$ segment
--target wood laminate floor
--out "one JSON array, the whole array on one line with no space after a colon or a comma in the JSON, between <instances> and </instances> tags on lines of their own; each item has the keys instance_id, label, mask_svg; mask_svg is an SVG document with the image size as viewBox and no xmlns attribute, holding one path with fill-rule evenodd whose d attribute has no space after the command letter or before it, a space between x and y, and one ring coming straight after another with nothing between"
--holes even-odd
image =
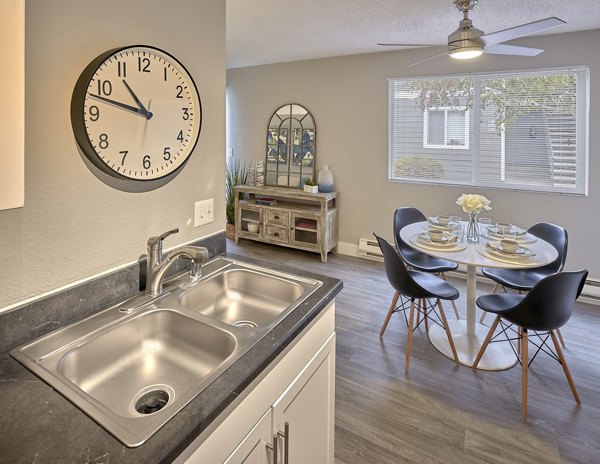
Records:
<instances>
[{"instance_id":1,"label":"wood laminate floor","mask_svg":"<svg viewBox=\"0 0 600 464\"><path fill-rule=\"evenodd\" d=\"M382 263L330 253L328 263L321 263L319 255L243 240L237 245L228 240L228 252L297 267L343 280L344 288L336 299L337 325L335 464L465 463L600 463L600 308L578 302L573 318L562 330L567 346L564 352L583 404L577 407L560 365L543 353L538 356L530 368L528 418L521 418L521 375L519 367L500 372L476 371L463 366L458 367L432 347L422 327L415 332L409 376L404 373L407 326L399 314L393 315L384 338L379 338L379 331L393 296ZM464 280L450 279L462 291L458 309L464 314L466 288ZM491 286L478 284L478 294L491 291ZM453 317L450 305L446 305L447 317Z\"/></svg>"}]
</instances>

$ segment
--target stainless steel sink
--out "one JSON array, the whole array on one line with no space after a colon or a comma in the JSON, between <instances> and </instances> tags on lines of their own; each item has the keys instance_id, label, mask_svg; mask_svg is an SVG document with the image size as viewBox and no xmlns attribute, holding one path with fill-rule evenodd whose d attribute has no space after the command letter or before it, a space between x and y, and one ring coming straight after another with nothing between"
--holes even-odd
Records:
<instances>
[{"instance_id":1,"label":"stainless steel sink","mask_svg":"<svg viewBox=\"0 0 600 464\"><path fill-rule=\"evenodd\" d=\"M84 320L57 330L12 351L11 355L65 396L127 446L139 446L255 344L265 333L320 286L320 282L277 272L218 257L203 267L204 278L198 279L181 276L164 286L167 293L158 298L139 296L100 312Z\"/></svg>"},{"instance_id":2,"label":"stainless steel sink","mask_svg":"<svg viewBox=\"0 0 600 464\"><path fill-rule=\"evenodd\" d=\"M306 292L301 282L295 282L278 276L270 275L247 269L230 269L218 274L180 295L180 305L232 325L239 327L260 327L270 324L273 320L297 301Z\"/></svg>"},{"instance_id":3,"label":"stainless steel sink","mask_svg":"<svg viewBox=\"0 0 600 464\"><path fill-rule=\"evenodd\" d=\"M92 338L85 343L68 351L58 362L58 373L116 414L122 416L134 416L157 411L174 399L180 397L228 358L235 349L236 341L233 335L172 310L161 309L146 312ZM148 393L155 391L157 405L139 400L145 395L147 400L152 398ZM167 400L162 405L161 398Z\"/></svg>"}]
</instances>

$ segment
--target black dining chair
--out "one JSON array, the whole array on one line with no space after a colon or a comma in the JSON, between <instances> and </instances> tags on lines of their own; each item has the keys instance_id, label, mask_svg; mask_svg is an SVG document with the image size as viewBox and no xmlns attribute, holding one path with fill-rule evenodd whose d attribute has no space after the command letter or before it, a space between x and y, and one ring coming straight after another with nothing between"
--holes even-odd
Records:
<instances>
[{"instance_id":1,"label":"black dining chair","mask_svg":"<svg viewBox=\"0 0 600 464\"><path fill-rule=\"evenodd\" d=\"M408 225L419 222L427 221L426 217L419 209L412 207L402 207L397 209L394 214L394 236L396 247L405 263L412 269L437 275L446 280L445 272L457 270L458 263L431 256L425 253L415 249L401 239L400 233L401 229ZM452 300L451 302L456 318L460 318L455 302ZM401 303L401 307L405 308L407 303L400 294ZM381 334L383 335L383 329Z\"/></svg>"},{"instance_id":2,"label":"black dining chair","mask_svg":"<svg viewBox=\"0 0 600 464\"><path fill-rule=\"evenodd\" d=\"M510 293L496 293L479 297L476 301L477 306L485 311L497 315L487 335L473 364L473 368L477 367L489 344L496 341L517 340L520 345L519 353L515 353L522 367L522 415L527 416L527 402L528 368L540 351L547 353L561 364L573 395L577 404L581 403L555 332L570 319L574 305L584 286L588 271L582 271L556 273L543 278L525 295ZM530 360L528 349L530 336L538 339L531 342L538 348ZM553 341L554 352L547 342L549 338ZM500 332L494 335L498 325L502 326ZM516 334L516 338L509 338L511 333Z\"/></svg>"},{"instance_id":3,"label":"black dining chair","mask_svg":"<svg viewBox=\"0 0 600 464\"><path fill-rule=\"evenodd\" d=\"M415 306L418 313L422 315L427 329L429 321L436 323L444 328L456 363L459 363L457 353L442 305L441 300L453 301L459 297L459 292L455 287L435 275L419 271L409 270L397 250L384 239L374 233L384 257L384 262L387 278L397 294L401 294L410 300L410 315L408 319L408 334L405 369L408 373L410 362L411 345L413 332L416 328L414 324L415 318ZM391 316L395 311L393 303L384 321L384 331ZM436 304L430 304L428 299L434 299ZM434 308L439 308L439 314ZM418 300L416 306L414 300Z\"/></svg>"},{"instance_id":4,"label":"black dining chair","mask_svg":"<svg viewBox=\"0 0 600 464\"><path fill-rule=\"evenodd\" d=\"M525 269L507 269L483 268L482 273L496 283L492 293L496 293L501 287L504 291L510 290L519 292L527 292L531 290L533 286L545 277L563 270L567 255L568 243L568 234L566 229L554 224L544 222L535 224L528 229L528 233L549 243L557 250L558 254L557 258L552 262L540 267ZM557 334L564 348L565 344L559 329ZM487 313L484 312L481 317L480 322L483 323Z\"/></svg>"}]
</instances>

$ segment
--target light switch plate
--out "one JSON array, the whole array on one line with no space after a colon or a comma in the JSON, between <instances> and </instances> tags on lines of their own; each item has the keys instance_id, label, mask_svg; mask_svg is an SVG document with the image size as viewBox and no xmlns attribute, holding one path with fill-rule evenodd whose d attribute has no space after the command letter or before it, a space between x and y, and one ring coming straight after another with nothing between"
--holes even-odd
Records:
<instances>
[{"instance_id":1,"label":"light switch plate","mask_svg":"<svg viewBox=\"0 0 600 464\"><path fill-rule=\"evenodd\" d=\"M214 205L214 201L212 198L206 200L195 202L195 215L194 226L197 227L210 223L214 222L214 213L213 209Z\"/></svg>"}]
</instances>

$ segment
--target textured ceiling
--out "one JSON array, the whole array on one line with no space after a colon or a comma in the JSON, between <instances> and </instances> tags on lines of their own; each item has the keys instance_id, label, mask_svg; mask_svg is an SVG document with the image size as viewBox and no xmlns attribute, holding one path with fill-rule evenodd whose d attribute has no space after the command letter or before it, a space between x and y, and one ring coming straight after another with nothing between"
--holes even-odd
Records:
<instances>
[{"instance_id":1,"label":"textured ceiling","mask_svg":"<svg viewBox=\"0 0 600 464\"><path fill-rule=\"evenodd\" d=\"M394 50L377 46L377 42L410 43L446 43L448 34L455 30L462 16L454 6L451 0L227 0L227 67L235 67L363 53ZM480 0L470 16L475 27L489 33L555 15L568 23L551 30L547 33L558 33L594 29L600 29L600 0ZM511 44L519 45L518 39Z\"/></svg>"}]
</instances>

